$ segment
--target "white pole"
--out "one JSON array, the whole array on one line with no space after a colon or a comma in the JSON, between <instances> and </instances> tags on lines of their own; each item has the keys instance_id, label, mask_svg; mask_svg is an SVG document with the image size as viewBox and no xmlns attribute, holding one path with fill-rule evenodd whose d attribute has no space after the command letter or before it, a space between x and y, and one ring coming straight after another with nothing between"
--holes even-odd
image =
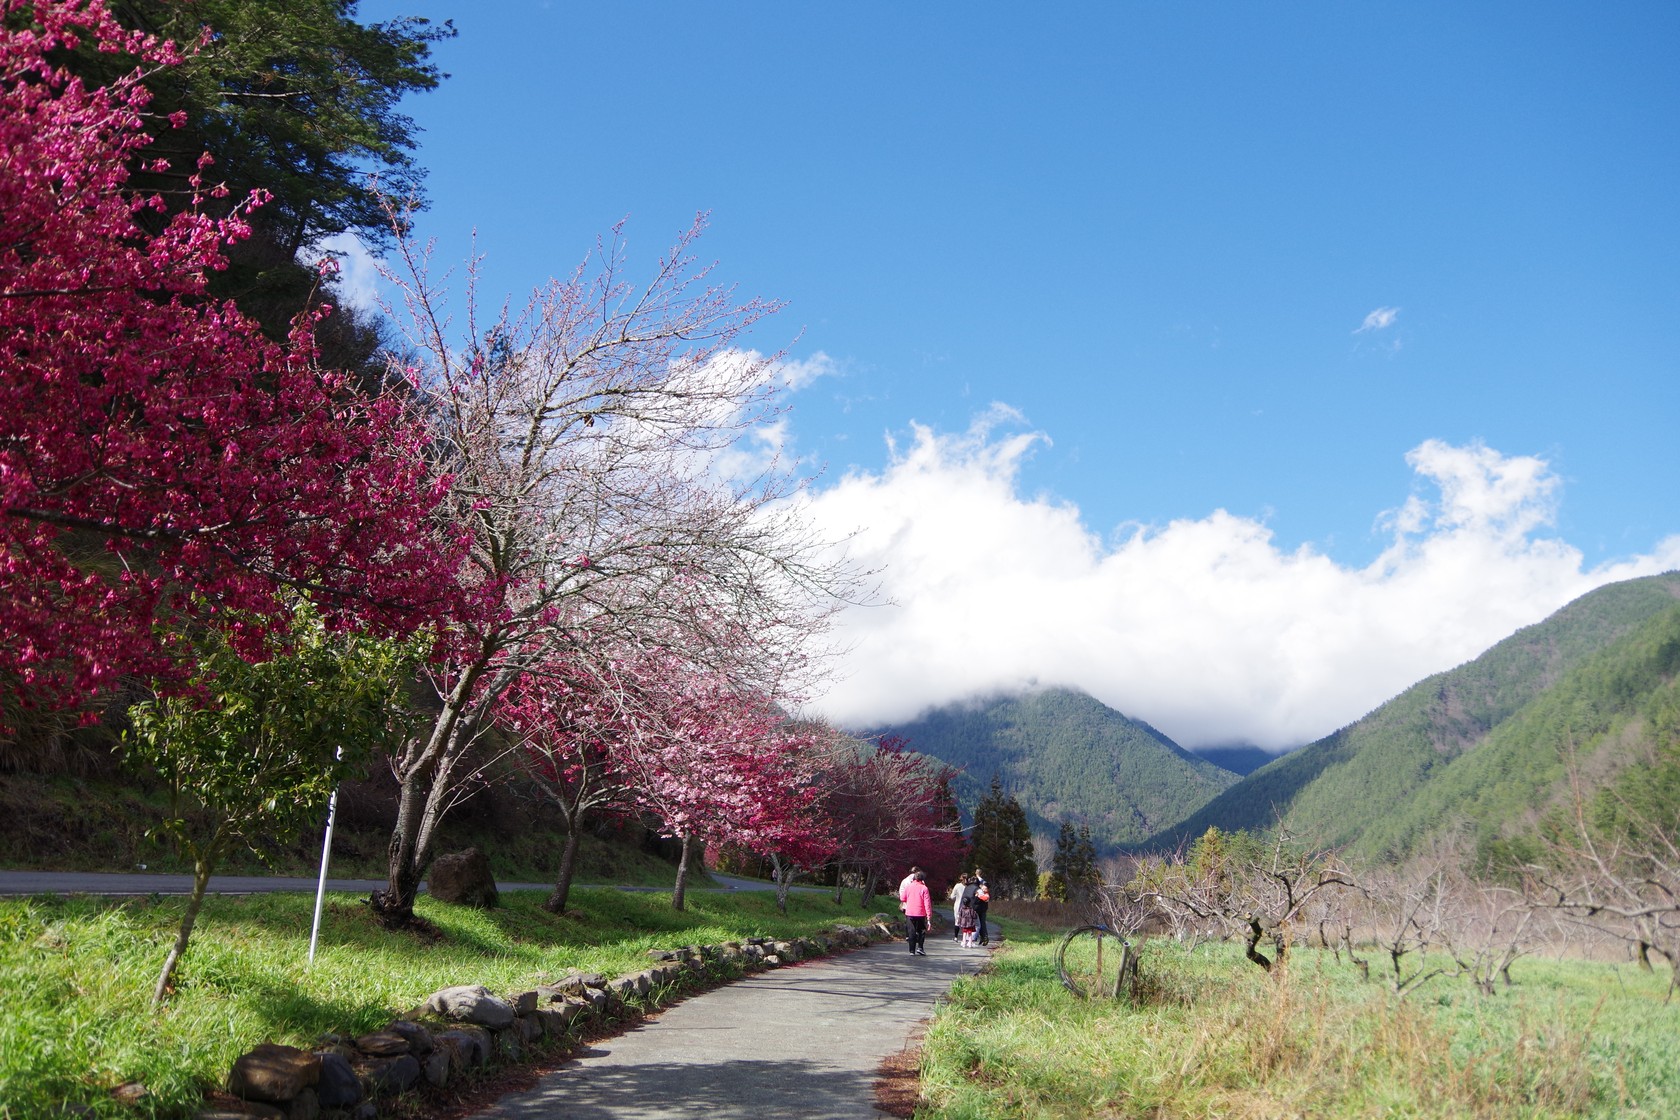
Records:
<instances>
[{"instance_id":1,"label":"white pole","mask_svg":"<svg viewBox=\"0 0 1680 1120\"><path fill-rule=\"evenodd\" d=\"M336 801L338 789L336 785L329 799L328 815L324 839L308 956L308 965L312 967L315 958L323 905L325 885L327 875L336 814ZM335 752L335 759L342 759L342 747Z\"/></svg>"}]
</instances>

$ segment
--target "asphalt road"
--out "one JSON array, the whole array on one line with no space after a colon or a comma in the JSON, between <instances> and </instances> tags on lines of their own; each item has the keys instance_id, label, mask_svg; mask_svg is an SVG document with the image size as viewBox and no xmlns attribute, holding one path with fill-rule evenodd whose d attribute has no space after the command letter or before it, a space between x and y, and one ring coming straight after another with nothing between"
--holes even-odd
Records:
<instances>
[{"instance_id":1,"label":"asphalt road","mask_svg":"<svg viewBox=\"0 0 1680 1120\"><path fill-rule=\"evenodd\" d=\"M75 893L109 895L191 894L192 877L184 874L0 871L0 895L65 894ZM315 891L318 880L314 877L212 875L208 889L211 894L241 894L292 891ZM386 885L384 880L328 878L325 889L338 892L369 893ZM713 874L716 888L693 887L689 890L717 889L732 890L774 890L773 884ZM553 883L497 882L500 891L552 889ZM652 891L670 888L621 888Z\"/></svg>"},{"instance_id":2,"label":"asphalt road","mask_svg":"<svg viewBox=\"0 0 1680 1120\"><path fill-rule=\"evenodd\" d=\"M874 1106L873 1084L883 1059L905 1047L914 1026L929 1017L956 977L976 971L990 958L987 949L960 950L948 938L929 937L926 957L911 956L902 942L878 944L866 949L755 975L680 1002L625 1033L600 1042L526 1091L508 1094L476 1120L728 1120L767 1117L825 1120L881 1120Z\"/></svg>"}]
</instances>

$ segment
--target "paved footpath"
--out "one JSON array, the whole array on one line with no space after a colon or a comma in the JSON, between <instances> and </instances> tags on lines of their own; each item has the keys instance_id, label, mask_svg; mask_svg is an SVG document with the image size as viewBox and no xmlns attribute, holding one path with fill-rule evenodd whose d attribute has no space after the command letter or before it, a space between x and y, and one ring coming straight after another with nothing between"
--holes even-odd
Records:
<instances>
[{"instance_id":1,"label":"paved footpath","mask_svg":"<svg viewBox=\"0 0 1680 1120\"><path fill-rule=\"evenodd\" d=\"M986 949L961 950L947 938L930 937L926 957L911 956L902 942L878 944L862 950L758 974L682 1001L620 1036L601 1041L526 1091L507 1095L475 1120L660 1120L770 1117L879 1120L872 1087L881 1062L904 1047L914 1026L929 1017L956 977L976 971L990 956Z\"/></svg>"},{"instance_id":2,"label":"paved footpath","mask_svg":"<svg viewBox=\"0 0 1680 1120\"><path fill-rule=\"evenodd\" d=\"M81 893L103 895L186 895L192 892L193 878L187 874L0 871L0 896L45 893ZM233 894L316 891L317 877L212 875L207 889L210 894ZM388 885L385 880L328 878L325 885L328 891L365 894ZM774 884L713 874L717 888L691 885L690 890L713 889L751 891L775 890ZM553 889L550 883L498 882L500 891L529 890L547 891ZM623 890L656 892L670 889L662 887L619 887ZM797 891L810 891L818 888L792 887Z\"/></svg>"}]
</instances>

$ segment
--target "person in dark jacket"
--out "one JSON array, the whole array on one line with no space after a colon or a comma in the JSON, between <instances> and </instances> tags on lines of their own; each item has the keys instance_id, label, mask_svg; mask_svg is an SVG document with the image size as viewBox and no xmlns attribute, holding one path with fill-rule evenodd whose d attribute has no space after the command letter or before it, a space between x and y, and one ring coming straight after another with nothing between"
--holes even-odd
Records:
<instances>
[{"instance_id":1,"label":"person in dark jacket","mask_svg":"<svg viewBox=\"0 0 1680 1120\"><path fill-rule=\"evenodd\" d=\"M989 888L980 869L976 868L970 878L969 887L978 922L977 931L980 946L989 944L986 916L990 898Z\"/></svg>"}]
</instances>

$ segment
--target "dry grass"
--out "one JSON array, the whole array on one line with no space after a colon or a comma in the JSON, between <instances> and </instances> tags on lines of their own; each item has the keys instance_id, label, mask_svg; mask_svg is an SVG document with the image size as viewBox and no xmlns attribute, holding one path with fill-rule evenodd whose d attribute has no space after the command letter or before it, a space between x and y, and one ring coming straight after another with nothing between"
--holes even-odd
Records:
<instances>
[{"instance_id":1,"label":"dry grass","mask_svg":"<svg viewBox=\"0 0 1680 1120\"><path fill-rule=\"evenodd\" d=\"M1680 1114L1680 1075L1673 1067L1680 1009L1660 1003L1662 980L1623 966L1524 962L1528 982L1517 992L1485 997L1466 983L1443 982L1406 1001L1336 964L1329 955L1298 951L1289 970L1269 976L1245 963L1231 946L1208 946L1191 955L1159 941L1146 946L1144 998L1130 1003L1075 1000L1054 979L1054 939L1016 930L990 975L964 982L928 1034L923 1063L924 1120L1002 1117L1365 1118L1512 1118L1662 1116Z\"/></svg>"}]
</instances>

